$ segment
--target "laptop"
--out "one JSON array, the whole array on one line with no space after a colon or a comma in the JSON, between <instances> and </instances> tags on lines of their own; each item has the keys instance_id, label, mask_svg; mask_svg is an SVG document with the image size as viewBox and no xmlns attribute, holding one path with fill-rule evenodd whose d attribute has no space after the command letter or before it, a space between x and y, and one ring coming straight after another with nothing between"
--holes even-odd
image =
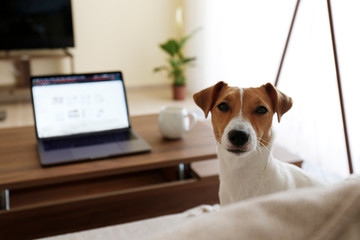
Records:
<instances>
[{"instance_id":1,"label":"laptop","mask_svg":"<svg viewBox=\"0 0 360 240\"><path fill-rule=\"evenodd\" d=\"M73 162L105 158L113 156L152 151L150 145L133 130L130 124L128 107L122 72L107 72L105 73L94 73L48 76L35 76L30 78L31 84L31 93L34 113L37 142L40 161L43 166L47 166Z\"/></svg>"}]
</instances>

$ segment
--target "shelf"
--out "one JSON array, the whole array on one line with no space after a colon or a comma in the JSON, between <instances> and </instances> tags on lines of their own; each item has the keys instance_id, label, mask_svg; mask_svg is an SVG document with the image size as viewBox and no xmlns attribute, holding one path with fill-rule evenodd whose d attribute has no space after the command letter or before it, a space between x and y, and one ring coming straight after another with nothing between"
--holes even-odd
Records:
<instances>
[{"instance_id":1,"label":"shelf","mask_svg":"<svg viewBox=\"0 0 360 240\"><path fill-rule=\"evenodd\" d=\"M73 55L65 49L64 50L62 54L56 53L58 54L28 54L14 55L10 56L10 55L0 57L0 61L9 61L14 62L15 67L16 67L19 72L19 75L17 81L15 85L15 88L28 88L29 86L29 80L31 75L31 70L30 65L32 60L39 59L53 59L70 58L71 70L73 74L75 70L74 68L74 64Z\"/></svg>"}]
</instances>

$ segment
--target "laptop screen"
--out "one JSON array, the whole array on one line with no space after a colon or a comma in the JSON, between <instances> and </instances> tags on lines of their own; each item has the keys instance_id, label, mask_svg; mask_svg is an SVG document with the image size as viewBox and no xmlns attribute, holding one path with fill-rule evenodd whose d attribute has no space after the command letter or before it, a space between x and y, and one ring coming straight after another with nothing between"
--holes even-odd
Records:
<instances>
[{"instance_id":1,"label":"laptop screen","mask_svg":"<svg viewBox=\"0 0 360 240\"><path fill-rule=\"evenodd\" d=\"M31 79L34 110L37 134L39 138L45 138L66 136L70 135L88 133L127 128L130 127L124 85L121 72L108 73L54 76L42 77L32 77Z\"/></svg>"}]
</instances>

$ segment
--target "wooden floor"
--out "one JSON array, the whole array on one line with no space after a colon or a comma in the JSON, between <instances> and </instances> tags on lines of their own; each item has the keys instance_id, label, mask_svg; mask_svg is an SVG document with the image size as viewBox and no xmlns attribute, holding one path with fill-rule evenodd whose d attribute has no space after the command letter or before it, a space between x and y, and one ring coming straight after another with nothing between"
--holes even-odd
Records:
<instances>
[{"instance_id":1,"label":"wooden floor","mask_svg":"<svg viewBox=\"0 0 360 240\"><path fill-rule=\"evenodd\" d=\"M133 116L147 114L158 113L163 106L173 105L185 107L190 110L198 110L201 116L201 111L195 104L192 99L191 94L190 93L184 101L176 101L172 100L172 94L170 86L155 86L157 87L137 88L131 88L127 89L127 93L130 115ZM0 112L5 112L5 119L1 120L0 116L0 128L5 128L25 126L29 126L34 125L32 106L30 101L25 101L22 99L30 99L29 94L25 92L21 98L21 100L16 100L12 102L2 103L0 98Z\"/></svg>"}]
</instances>

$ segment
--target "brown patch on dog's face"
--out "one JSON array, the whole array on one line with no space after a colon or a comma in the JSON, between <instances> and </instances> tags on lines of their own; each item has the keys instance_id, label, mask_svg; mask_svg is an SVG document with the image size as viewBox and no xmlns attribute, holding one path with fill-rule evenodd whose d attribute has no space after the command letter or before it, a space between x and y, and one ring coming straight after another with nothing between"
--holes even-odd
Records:
<instances>
[{"instance_id":1,"label":"brown patch on dog's face","mask_svg":"<svg viewBox=\"0 0 360 240\"><path fill-rule=\"evenodd\" d=\"M215 135L216 140L220 143L221 142L221 138L224 132L224 130L228 124L230 120L239 115L241 103L240 100L240 89L235 87L225 87L220 93L214 104L213 108L211 109L213 130Z\"/></svg>"},{"instance_id":2,"label":"brown patch on dog's face","mask_svg":"<svg viewBox=\"0 0 360 240\"><path fill-rule=\"evenodd\" d=\"M274 113L271 100L263 87L257 88L248 88L244 89L243 94L242 116L245 120L249 121L253 128L256 133L258 141L260 141L263 145L268 146L270 142L271 138L271 131L272 121Z\"/></svg>"}]
</instances>

